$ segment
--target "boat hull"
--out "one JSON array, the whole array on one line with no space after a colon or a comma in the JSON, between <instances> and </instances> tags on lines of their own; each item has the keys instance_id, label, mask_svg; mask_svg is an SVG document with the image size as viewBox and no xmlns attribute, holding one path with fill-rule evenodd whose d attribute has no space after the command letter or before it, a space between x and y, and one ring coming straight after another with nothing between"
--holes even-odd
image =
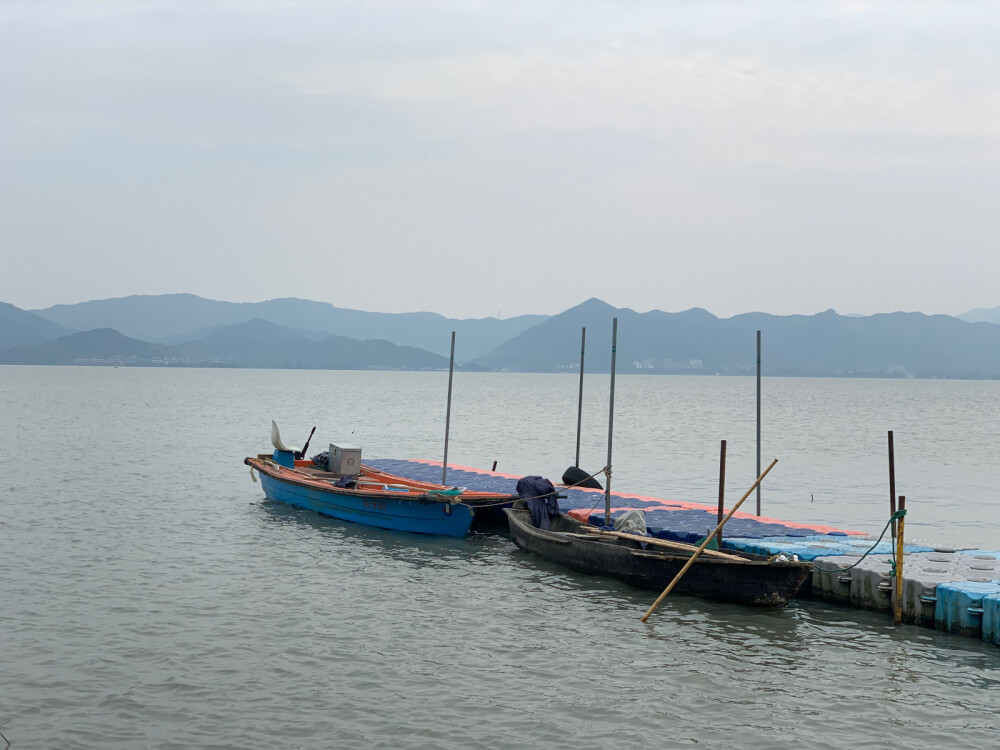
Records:
<instances>
[{"instance_id":1,"label":"boat hull","mask_svg":"<svg viewBox=\"0 0 1000 750\"><path fill-rule=\"evenodd\" d=\"M537 529L531 524L530 515L526 510L507 509L511 539L520 548L583 573L612 577L638 587L662 592L688 561L689 554L658 551L652 547L642 550L636 543L614 538L600 537L580 538L574 535L584 531L583 524L563 514L552 518L552 531ZM757 606L783 606L793 597L811 572L811 564L802 562L781 562L749 559L740 561L700 556L680 580L674 590L678 593L696 595L713 600Z\"/></svg>"},{"instance_id":2,"label":"boat hull","mask_svg":"<svg viewBox=\"0 0 1000 750\"><path fill-rule=\"evenodd\" d=\"M324 490L276 478L261 472L260 479L266 498L282 502L342 520L390 530L464 538L469 532L475 514L470 507L461 503L441 502L430 502L374 496L370 494L355 495Z\"/></svg>"}]
</instances>

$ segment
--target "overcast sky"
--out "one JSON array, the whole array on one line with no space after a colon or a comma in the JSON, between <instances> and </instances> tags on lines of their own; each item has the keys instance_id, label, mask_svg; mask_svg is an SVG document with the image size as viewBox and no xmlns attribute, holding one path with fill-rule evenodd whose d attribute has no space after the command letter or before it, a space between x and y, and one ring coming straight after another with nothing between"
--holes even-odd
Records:
<instances>
[{"instance_id":1,"label":"overcast sky","mask_svg":"<svg viewBox=\"0 0 1000 750\"><path fill-rule=\"evenodd\" d=\"M28 309L116 296L185 292L235 302L295 296L352 308L392 312L431 310L453 317L556 313L594 296L638 311L703 308L723 317L755 310L777 313L920 311L951 314L1000 305L1000 8L995 2L607 2L246 0L61 2L0 0L0 300Z\"/></svg>"}]
</instances>

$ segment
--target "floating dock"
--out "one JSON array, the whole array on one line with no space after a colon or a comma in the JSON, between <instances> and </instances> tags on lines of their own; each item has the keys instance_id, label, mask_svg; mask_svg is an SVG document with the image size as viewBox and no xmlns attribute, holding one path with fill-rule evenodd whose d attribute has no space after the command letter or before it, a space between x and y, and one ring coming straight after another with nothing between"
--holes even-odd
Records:
<instances>
[{"instance_id":1,"label":"floating dock","mask_svg":"<svg viewBox=\"0 0 1000 750\"><path fill-rule=\"evenodd\" d=\"M828 526L794 523L738 511L724 527L722 548L769 555L784 553L815 563L812 579L799 594L803 598L815 598L893 616L895 598L893 542L884 540L865 558L875 539L863 532L841 530ZM903 622L976 638L1000 646L1000 551L942 548L907 544L904 548L903 581ZM702 539L717 526L718 508L704 504L667 500L633 494L611 492L612 517L635 507L645 512L648 531L657 538L692 543ZM520 476L448 464L448 483L482 491L513 493ZM560 507L580 519L599 525L604 523L604 491L587 489L561 490ZM377 459L365 461L378 469L412 479L440 482L442 462L411 460Z\"/></svg>"}]
</instances>

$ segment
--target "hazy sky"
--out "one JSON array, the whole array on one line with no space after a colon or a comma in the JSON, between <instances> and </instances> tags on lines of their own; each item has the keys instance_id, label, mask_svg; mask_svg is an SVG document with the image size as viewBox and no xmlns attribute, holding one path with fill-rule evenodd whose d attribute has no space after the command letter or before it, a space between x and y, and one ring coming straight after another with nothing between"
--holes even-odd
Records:
<instances>
[{"instance_id":1,"label":"hazy sky","mask_svg":"<svg viewBox=\"0 0 1000 750\"><path fill-rule=\"evenodd\" d=\"M181 291L234 302L296 296L353 308L391 312L429 310L455 317L556 313L595 295L616 306L673 311L699 306L723 317L754 310L776 313L923 311L950 313L1000 305L1000 8L995 2L588 2L310 1L246 0L57 2L0 0L0 299L28 309L108 297Z\"/></svg>"}]
</instances>

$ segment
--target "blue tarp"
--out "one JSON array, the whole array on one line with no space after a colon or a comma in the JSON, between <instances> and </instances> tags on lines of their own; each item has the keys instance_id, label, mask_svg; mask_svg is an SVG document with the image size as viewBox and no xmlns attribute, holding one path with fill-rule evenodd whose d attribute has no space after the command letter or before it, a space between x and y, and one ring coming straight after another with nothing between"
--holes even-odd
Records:
<instances>
[{"instance_id":1,"label":"blue tarp","mask_svg":"<svg viewBox=\"0 0 1000 750\"><path fill-rule=\"evenodd\" d=\"M551 529L550 516L559 513L559 506L555 489L551 481L541 476L531 475L518 480L516 484L516 491L520 499L524 501L531 515L533 525L537 528L547 530Z\"/></svg>"}]
</instances>

